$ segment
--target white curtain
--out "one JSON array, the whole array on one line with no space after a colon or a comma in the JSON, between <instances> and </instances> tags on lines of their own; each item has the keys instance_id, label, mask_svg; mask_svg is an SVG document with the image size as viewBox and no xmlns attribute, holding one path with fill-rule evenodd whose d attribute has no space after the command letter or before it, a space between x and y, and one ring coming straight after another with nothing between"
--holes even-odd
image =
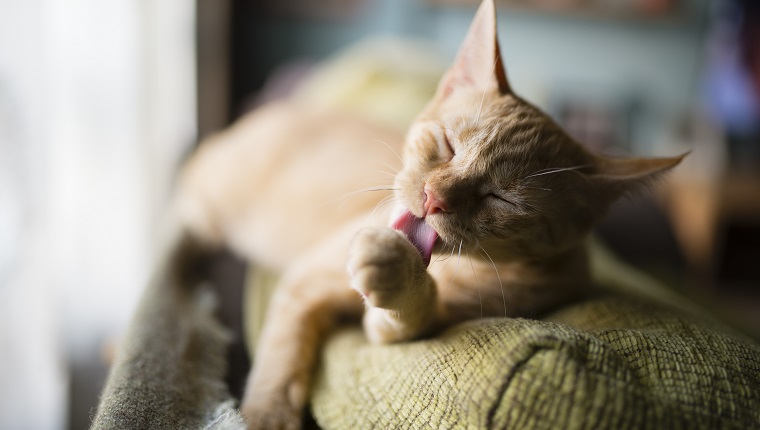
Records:
<instances>
[{"instance_id":1,"label":"white curtain","mask_svg":"<svg viewBox=\"0 0 760 430\"><path fill-rule=\"evenodd\" d=\"M69 363L98 356L109 339L116 339L126 323L147 278L156 243L155 234L179 154L194 141L195 127L194 1L182 0L0 0L0 428L37 429L64 429L68 420Z\"/></svg>"}]
</instances>

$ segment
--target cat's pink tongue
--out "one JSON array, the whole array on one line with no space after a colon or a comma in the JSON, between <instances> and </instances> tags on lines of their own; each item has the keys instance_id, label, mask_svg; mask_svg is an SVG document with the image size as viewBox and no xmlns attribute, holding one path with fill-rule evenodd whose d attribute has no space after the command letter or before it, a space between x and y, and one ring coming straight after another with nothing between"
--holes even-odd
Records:
<instances>
[{"instance_id":1,"label":"cat's pink tongue","mask_svg":"<svg viewBox=\"0 0 760 430\"><path fill-rule=\"evenodd\" d=\"M437 232L422 218L417 217L407 210L404 211L392 224L392 228L403 232L409 240L419 251L426 266L430 263L433 248L438 237Z\"/></svg>"}]
</instances>

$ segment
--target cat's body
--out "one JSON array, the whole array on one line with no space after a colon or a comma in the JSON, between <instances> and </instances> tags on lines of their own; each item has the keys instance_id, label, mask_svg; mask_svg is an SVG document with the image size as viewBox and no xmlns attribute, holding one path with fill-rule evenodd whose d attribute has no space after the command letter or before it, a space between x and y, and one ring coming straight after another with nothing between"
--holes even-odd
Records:
<instances>
[{"instance_id":1,"label":"cat's body","mask_svg":"<svg viewBox=\"0 0 760 430\"><path fill-rule=\"evenodd\" d=\"M187 164L180 179L176 208L183 231L204 247L228 246L242 256L282 273L282 280L273 299L241 407L252 428L297 428L306 402L319 347L338 317L363 315L366 334L373 342L409 341L461 320L490 316L533 316L584 293L589 285L585 237L614 199L676 165L681 158L613 160L592 155L562 132L548 117L512 93L500 62L492 1L484 1L455 63L440 84L436 96L416 120L406 138L356 119L315 112L284 102L261 109L203 145ZM373 187L388 189L351 193Z\"/></svg>"}]
</instances>

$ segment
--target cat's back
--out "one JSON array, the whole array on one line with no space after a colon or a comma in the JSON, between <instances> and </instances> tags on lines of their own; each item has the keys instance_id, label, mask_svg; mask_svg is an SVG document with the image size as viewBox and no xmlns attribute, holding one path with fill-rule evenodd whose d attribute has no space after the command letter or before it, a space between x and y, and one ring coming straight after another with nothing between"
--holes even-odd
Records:
<instances>
[{"instance_id":1,"label":"cat's back","mask_svg":"<svg viewBox=\"0 0 760 430\"><path fill-rule=\"evenodd\" d=\"M396 154L401 146L402 136L398 133L349 115L327 112L287 102L275 102L249 113L226 130L205 140L190 158L181 172L175 205L180 221L206 240L230 244L236 251L276 268L283 268L305 250L353 218L369 212L391 192L368 192L349 194L362 189L380 187L391 188L393 172L401 166Z\"/></svg>"}]
</instances>

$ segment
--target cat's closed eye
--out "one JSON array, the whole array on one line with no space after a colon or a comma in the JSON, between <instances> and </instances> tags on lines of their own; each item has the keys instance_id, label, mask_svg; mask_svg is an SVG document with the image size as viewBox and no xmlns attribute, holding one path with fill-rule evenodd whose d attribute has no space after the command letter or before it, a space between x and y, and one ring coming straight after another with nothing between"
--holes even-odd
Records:
<instances>
[{"instance_id":1,"label":"cat's closed eye","mask_svg":"<svg viewBox=\"0 0 760 430\"><path fill-rule=\"evenodd\" d=\"M512 201L509 196L498 192L490 192L483 197L490 202L510 210L515 210L519 208L517 204Z\"/></svg>"},{"instance_id":2,"label":"cat's closed eye","mask_svg":"<svg viewBox=\"0 0 760 430\"><path fill-rule=\"evenodd\" d=\"M440 150L444 160L449 161L456 155L456 152L449 136L449 132L442 128L440 137L438 139Z\"/></svg>"}]
</instances>

